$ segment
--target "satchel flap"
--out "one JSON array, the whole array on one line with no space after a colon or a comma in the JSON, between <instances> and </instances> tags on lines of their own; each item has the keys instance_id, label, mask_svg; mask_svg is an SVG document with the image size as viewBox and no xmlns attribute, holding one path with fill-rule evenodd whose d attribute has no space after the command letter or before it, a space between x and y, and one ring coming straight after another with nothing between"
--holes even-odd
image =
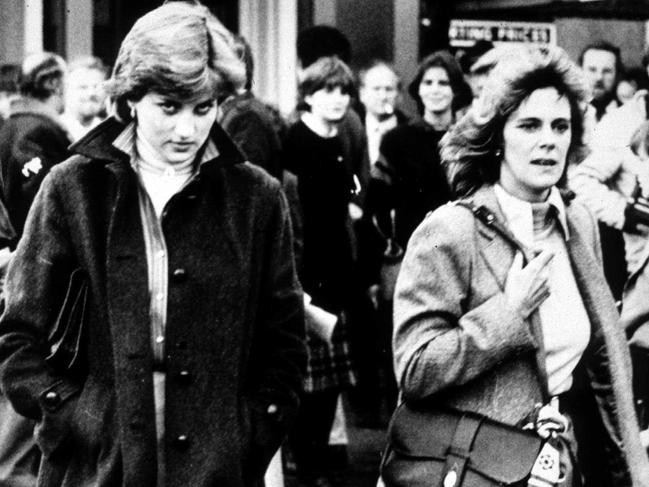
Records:
<instances>
[{"instance_id":1,"label":"satchel flap","mask_svg":"<svg viewBox=\"0 0 649 487\"><path fill-rule=\"evenodd\" d=\"M483 420L477 432L467 465L467 468L488 478L506 484L524 480L529 474L540 451L542 441L535 433L524 431L516 427L497 422L475 413L440 409L419 410L403 403L395 412L390 424L389 439L391 446L396 452L413 458L445 460L448 451L452 444L457 425L462 415L469 415Z\"/></svg>"}]
</instances>

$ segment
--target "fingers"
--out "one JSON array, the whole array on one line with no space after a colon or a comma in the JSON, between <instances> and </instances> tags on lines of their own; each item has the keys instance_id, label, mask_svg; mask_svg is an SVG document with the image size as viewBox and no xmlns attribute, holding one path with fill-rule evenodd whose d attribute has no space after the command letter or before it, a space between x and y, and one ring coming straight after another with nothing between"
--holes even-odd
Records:
<instances>
[{"instance_id":1,"label":"fingers","mask_svg":"<svg viewBox=\"0 0 649 487\"><path fill-rule=\"evenodd\" d=\"M538 267L539 269L543 269L547 267L554 257L554 253L550 250L544 249L533 259L531 261L528 267L531 266Z\"/></svg>"}]
</instances>

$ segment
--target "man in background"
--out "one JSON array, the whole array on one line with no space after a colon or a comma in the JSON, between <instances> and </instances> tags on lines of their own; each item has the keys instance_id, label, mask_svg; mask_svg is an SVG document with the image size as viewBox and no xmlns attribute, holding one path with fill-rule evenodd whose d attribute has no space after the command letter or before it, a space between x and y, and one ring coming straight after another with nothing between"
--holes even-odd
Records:
<instances>
[{"instance_id":1,"label":"man in background","mask_svg":"<svg viewBox=\"0 0 649 487\"><path fill-rule=\"evenodd\" d=\"M357 111L364 125L367 139L370 170L379 158L379 150L381 139L387 131L407 121L407 117L396 107L400 94L401 82L396 72L387 62L380 60L375 60L359 71L359 103L357 107Z\"/></svg>"},{"instance_id":2,"label":"man in background","mask_svg":"<svg viewBox=\"0 0 649 487\"><path fill-rule=\"evenodd\" d=\"M70 63L66 76L65 103L65 110L61 118L73 141L78 140L90 130L104 119L106 115L106 96L103 89L103 84L108 76L108 69L100 59L92 56L85 56Z\"/></svg>"},{"instance_id":3,"label":"man in background","mask_svg":"<svg viewBox=\"0 0 649 487\"><path fill-rule=\"evenodd\" d=\"M591 104L595 109L596 120L599 121L607 113L618 107L620 104L616 97L615 91L619 74L622 72L623 68L620 51L618 47L606 41L597 41L585 47L582 52L579 58L579 63L584 72L592 90L593 96Z\"/></svg>"}]
</instances>

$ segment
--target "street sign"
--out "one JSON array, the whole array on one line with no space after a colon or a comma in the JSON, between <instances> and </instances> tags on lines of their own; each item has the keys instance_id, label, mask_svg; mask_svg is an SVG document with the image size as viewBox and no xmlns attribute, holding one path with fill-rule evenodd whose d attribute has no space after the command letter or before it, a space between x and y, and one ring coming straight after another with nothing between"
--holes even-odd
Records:
<instances>
[{"instance_id":1,"label":"street sign","mask_svg":"<svg viewBox=\"0 0 649 487\"><path fill-rule=\"evenodd\" d=\"M556 44L557 40L556 26L551 23L543 23L499 21L464 20L454 19L450 21L449 38L451 47L470 47L480 40L491 41L494 45L515 43L522 44L537 44L541 45Z\"/></svg>"}]
</instances>

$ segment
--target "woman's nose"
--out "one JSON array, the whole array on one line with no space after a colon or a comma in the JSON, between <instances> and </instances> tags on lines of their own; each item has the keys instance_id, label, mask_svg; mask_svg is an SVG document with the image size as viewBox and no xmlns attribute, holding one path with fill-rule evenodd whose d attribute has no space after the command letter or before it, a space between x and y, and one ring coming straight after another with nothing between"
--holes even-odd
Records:
<instances>
[{"instance_id":1,"label":"woman's nose","mask_svg":"<svg viewBox=\"0 0 649 487\"><path fill-rule=\"evenodd\" d=\"M551 146L553 147L556 143L558 135L552 127L548 126L542 128L540 135L541 137L541 144L547 146Z\"/></svg>"},{"instance_id":2,"label":"woman's nose","mask_svg":"<svg viewBox=\"0 0 649 487\"><path fill-rule=\"evenodd\" d=\"M190 137L194 134L195 128L195 122L193 114L189 113L181 113L178 117L176 124L175 129L176 134L184 138Z\"/></svg>"}]
</instances>

